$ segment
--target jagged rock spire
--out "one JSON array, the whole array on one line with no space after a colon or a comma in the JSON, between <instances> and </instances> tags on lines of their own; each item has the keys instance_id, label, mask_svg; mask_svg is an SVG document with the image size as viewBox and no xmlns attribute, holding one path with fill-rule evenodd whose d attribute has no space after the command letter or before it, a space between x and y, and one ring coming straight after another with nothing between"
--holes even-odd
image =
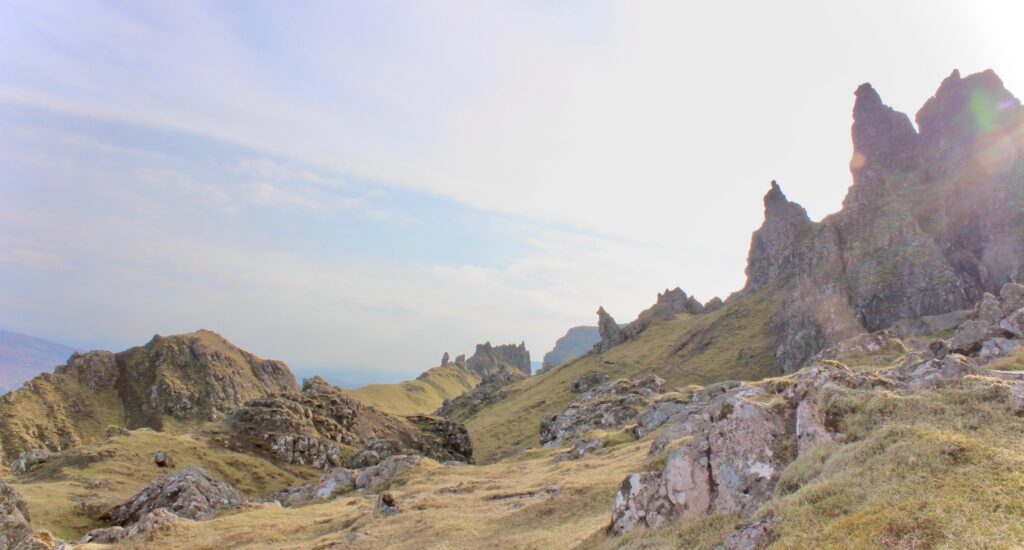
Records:
<instances>
[{"instance_id":1,"label":"jagged rock spire","mask_svg":"<svg viewBox=\"0 0 1024 550\"><path fill-rule=\"evenodd\" d=\"M748 279L745 289L751 291L762 287L785 273L792 267L791 256L793 243L802 228L812 223L803 207L787 199L777 182L773 179L770 190L764 196L765 220L761 227L753 234L746 271Z\"/></svg>"}]
</instances>

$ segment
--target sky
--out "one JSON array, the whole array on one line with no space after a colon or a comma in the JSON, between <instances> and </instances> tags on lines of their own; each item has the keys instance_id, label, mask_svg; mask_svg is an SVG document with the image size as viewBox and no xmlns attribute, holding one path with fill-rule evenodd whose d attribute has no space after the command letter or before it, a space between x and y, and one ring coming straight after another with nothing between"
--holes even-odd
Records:
<instances>
[{"instance_id":1,"label":"sky","mask_svg":"<svg viewBox=\"0 0 1024 550\"><path fill-rule=\"evenodd\" d=\"M0 327L82 348L124 349L163 335L209 328L260 356L285 360L299 374L319 373L344 385L409 378L438 363L443 352L470 354L477 342L525 342L536 361L572 326L595 323L599 305L623 323L654 302L657 292L678 286L704 301L742 288L750 235L763 221L762 197L773 179L816 220L838 209L848 186L853 90L870 81L886 103L912 116L955 67L965 74L994 68L1010 90L1023 95L1024 5L1017 2L633 2L575 1L171 2L0 0Z\"/></svg>"}]
</instances>

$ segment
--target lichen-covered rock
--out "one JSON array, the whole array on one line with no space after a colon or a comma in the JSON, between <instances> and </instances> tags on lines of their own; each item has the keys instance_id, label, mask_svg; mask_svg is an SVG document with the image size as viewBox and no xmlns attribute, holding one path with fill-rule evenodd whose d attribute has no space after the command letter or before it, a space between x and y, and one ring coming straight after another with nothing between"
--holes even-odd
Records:
<instances>
[{"instance_id":1,"label":"lichen-covered rock","mask_svg":"<svg viewBox=\"0 0 1024 550\"><path fill-rule=\"evenodd\" d=\"M317 377L305 380L302 392L275 395L251 401L232 415L228 422L231 448L260 452L289 463L311 465L325 470L343 466L340 444L365 448L349 459L349 467L367 467L395 454L417 453L442 461L472 462L472 448L465 427L449 420L420 415L402 419L365 405Z\"/></svg>"},{"instance_id":2,"label":"lichen-covered rock","mask_svg":"<svg viewBox=\"0 0 1024 550\"><path fill-rule=\"evenodd\" d=\"M542 445L549 447L562 444L593 429L614 429L624 427L626 423L639 415L639 411L655 396L663 390L664 380L656 376L618 380L595 387L577 398L559 414L543 418L541 422L540 437Z\"/></svg>"},{"instance_id":3,"label":"lichen-covered rock","mask_svg":"<svg viewBox=\"0 0 1024 550\"><path fill-rule=\"evenodd\" d=\"M16 474L24 474L36 465L44 463L52 458L53 453L47 449L43 448L33 449L21 453L16 461L13 462L10 466L11 473Z\"/></svg>"},{"instance_id":4,"label":"lichen-covered rock","mask_svg":"<svg viewBox=\"0 0 1024 550\"><path fill-rule=\"evenodd\" d=\"M21 495L7 484L0 481L0 548L8 549L27 549L34 548L33 532L28 507Z\"/></svg>"},{"instance_id":5,"label":"lichen-covered rock","mask_svg":"<svg viewBox=\"0 0 1024 550\"><path fill-rule=\"evenodd\" d=\"M195 467L188 467L176 473L165 474L154 479L140 492L125 502L106 513L104 519L116 525L127 526L139 522L143 517L159 508L165 508L180 517L196 520L207 519L222 509L243 504L245 499L234 487L213 477L203 469Z\"/></svg>"},{"instance_id":6,"label":"lichen-covered rock","mask_svg":"<svg viewBox=\"0 0 1024 550\"><path fill-rule=\"evenodd\" d=\"M747 517L769 499L786 460L792 458L776 454L781 439L787 436L787 417L753 398L764 393L760 389L743 387L723 396L711 398L705 407L684 421L688 428L680 446L668 452L664 468L658 474L633 474L625 480L614 498L611 533L621 534L640 524L654 528L685 517L697 517L713 513L739 514Z\"/></svg>"},{"instance_id":7,"label":"lichen-covered rock","mask_svg":"<svg viewBox=\"0 0 1024 550\"><path fill-rule=\"evenodd\" d=\"M316 501L327 501L352 491L356 489L356 479L359 473L358 471L344 468L335 468L323 474L318 483L311 483L285 489L265 498L269 501L276 501L287 507L301 506Z\"/></svg>"},{"instance_id":8,"label":"lichen-covered rock","mask_svg":"<svg viewBox=\"0 0 1024 550\"><path fill-rule=\"evenodd\" d=\"M389 487L396 476L421 463L421 457L417 456L398 455L390 457L378 464L363 470L357 475L355 483L357 489L363 489L370 492L378 492Z\"/></svg>"},{"instance_id":9,"label":"lichen-covered rock","mask_svg":"<svg viewBox=\"0 0 1024 550\"><path fill-rule=\"evenodd\" d=\"M135 523L127 527L117 526L93 529L80 540L78 544L115 544L121 542L130 537L151 531L165 525L178 522L182 519L176 514L165 508L159 508L147 513Z\"/></svg>"},{"instance_id":10,"label":"lichen-covered rock","mask_svg":"<svg viewBox=\"0 0 1024 550\"><path fill-rule=\"evenodd\" d=\"M772 541L775 535L773 529L774 523L771 517L766 517L756 522L745 526L729 534L721 545L715 550L760 550L767 547Z\"/></svg>"}]
</instances>

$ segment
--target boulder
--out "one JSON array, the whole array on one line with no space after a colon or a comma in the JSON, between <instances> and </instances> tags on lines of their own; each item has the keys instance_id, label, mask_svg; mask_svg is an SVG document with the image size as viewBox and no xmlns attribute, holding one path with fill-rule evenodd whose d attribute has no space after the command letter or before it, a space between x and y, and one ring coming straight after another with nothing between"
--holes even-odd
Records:
<instances>
[{"instance_id":1,"label":"boulder","mask_svg":"<svg viewBox=\"0 0 1024 550\"><path fill-rule=\"evenodd\" d=\"M300 506L316 501L327 501L352 491L356 489L356 481L359 471L342 468L335 468L323 474L318 482L285 489L270 496L265 500L278 502L284 506L291 507Z\"/></svg>"},{"instance_id":2,"label":"boulder","mask_svg":"<svg viewBox=\"0 0 1024 550\"><path fill-rule=\"evenodd\" d=\"M130 537L156 529L163 525L177 522L182 519L176 514L164 508L158 508L146 514L135 523L128 527L116 526L104 528L93 529L82 538L78 544L115 544L121 542Z\"/></svg>"},{"instance_id":3,"label":"boulder","mask_svg":"<svg viewBox=\"0 0 1024 550\"><path fill-rule=\"evenodd\" d=\"M1019 309L1024 308L1024 285L1012 282L1004 284L1000 290L1000 297L1002 301L1003 314L1008 314Z\"/></svg>"},{"instance_id":4,"label":"boulder","mask_svg":"<svg viewBox=\"0 0 1024 550\"><path fill-rule=\"evenodd\" d=\"M975 308L975 317L979 320L983 321L990 325L998 324L1003 317L1002 305L999 300L992 293L985 292Z\"/></svg>"},{"instance_id":5,"label":"boulder","mask_svg":"<svg viewBox=\"0 0 1024 550\"><path fill-rule=\"evenodd\" d=\"M773 523L773 519L769 516L749 525L744 526L729 534L721 545L715 550L760 550L767 547L774 540Z\"/></svg>"},{"instance_id":6,"label":"boulder","mask_svg":"<svg viewBox=\"0 0 1024 550\"><path fill-rule=\"evenodd\" d=\"M154 462L158 467L163 468L175 468L175 462L172 455L170 453L163 451L156 451L153 456L154 456Z\"/></svg>"},{"instance_id":7,"label":"boulder","mask_svg":"<svg viewBox=\"0 0 1024 550\"><path fill-rule=\"evenodd\" d=\"M126 526L139 522L143 517L159 508L165 508L179 517L196 520L207 519L222 509L243 504L245 500L239 491L229 484L212 477L205 470L195 467L188 467L178 472L163 475L154 479L140 492L125 502L106 513L102 518L115 525Z\"/></svg>"},{"instance_id":8,"label":"boulder","mask_svg":"<svg viewBox=\"0 0 1024 550\"><path fill-rule=\"evenodd\" d=\"M13 462L10 466L11 473L18 475L25 473L35 466L43 463L49 460L53 457L54 453L44 448L36 448L21 453L16 461Z\"/></svg>"},{"instance_id":9,"label":"boulder","mask_svg":"<svg viewBox=\"0 0 1024 550\"><path fill-rule=\"evenodd\" d=\"M397 496L390 492L384 492L379 495L375 509L375 512L384 515L391 515L400 513L401 503Z\"/></svg>"},{"instance_id":10,"label":"boulder","mask_svg":"<svg viewBox=\"0 0 1024 550\"><path fill-rule=\"evenodd\" d=\"M371 492L378 492L389 487L396 476L411 468L420 464L421 460L419 456L398 455L390 457L376 465L362 470L356 477L355 484L357 489L361 489Z\"/></svg>"},{"instance_id":11,"label":"boulder","mask_svg":"<svg viewBox=\"0 0 1024 550\"><path fill-rule=\"evenodd\" d=\"M7 484L0 481L0 548L8 549L34 548L33 535L28 507L21 495Z\"/></svg>"},{"instance_id":12,"label":"boulder","mask_svg":"<svg viewBox=\"0 0 1024 550\"><path fill-rule=\"evenodd\" d=\"M962 323L957 329L951 341L951 347L953 351L963 354L970 354L979 351L984 341L988 338L993 327L993 324L987 321L975 319Z\"/></svg>"}]
</instances>

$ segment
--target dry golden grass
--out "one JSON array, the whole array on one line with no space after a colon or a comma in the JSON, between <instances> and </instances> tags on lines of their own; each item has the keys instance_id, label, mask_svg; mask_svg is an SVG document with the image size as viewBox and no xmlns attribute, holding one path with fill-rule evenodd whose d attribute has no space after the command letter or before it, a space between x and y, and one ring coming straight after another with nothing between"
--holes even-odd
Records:
<instances>
[{"instance_id":1,"label":"dry golden grass","mask_svg":"<svg viewBox=\"0 0 1024 550\"><path fill-rule=\"evenodd\" d=\"M144 429L113 437L106 441L65 452L61 456L35 468L24 476L8 480L28 501L34 527L48 530L63 538L75 541L91 528L102 526L96 518L110 508L132 496L154 478L169 471L156 467L151 454L160 449L171 453L179 469L191 465L201 466L217 477L231 483L248 496L255 497L318 477L320 473L309 468L274 464L260 458L208 447L204 441L188 435L173 435Z\"/></svg>"},{"instance_id":2,"label":"dry golden grass","mask_svg":"<svg viewBox=\"0 0 1024 550\"><path fill-rule=\"evenodd\" d=\"M355 399L389 413L399 415L431 414L443 405L444 400L458 396L476 387L480 382L480 378L475 374L453 365L442 367L435 367L426 371L421 379L393 384L374 384L351 390L343 390Z\"/></svg>"},{"instance_id":3,"label":"dry golden grass","mask_svg":"<svg viewBox=\"0 0 1024 550\"><path fill-rule=\"evenodd\" d=\"M532 377L504 388L508 395L506 399L482 410L465 422L473 441L475 458L480 462L494 461L539 444L539 425L542 417L560 412L578 395L569 391L572 381L589 372L604 372L613 380L640 374L656 374L664 378L670 387L709 383L726 379L756 380L773 374L774 367L769 322L778 305L778 296L773 288L765 288L750 296L735 301L715 312L696 316L681 314L669 321L659 317L636 339L615 347L603 354L585 356L546 373Z\"/></svg>"},{"instance_id":4,"label":"dry golden grass","mask_svg":"<svg viewBox=\"0 0 1024 550\"><path fill-rule=\"evenodd\" d=\"M561 449L534 449L515 459L485 466L432 466L404 476L392 490L402 499L403 513L387 517L374 514L375 495L354 494L327 503L292 509L268 506L203 522L184 522L134 540L122 547L134 549L152 548L197 550L230 548L321 549L331 548L374 549L384 548L405 549L508 548L529 549L572 548L596 535L602 536L610 518L611 496L622 479L644 458L649 440L609 447L579 461L554 461Z\"/></svg>"}]
</instances>

